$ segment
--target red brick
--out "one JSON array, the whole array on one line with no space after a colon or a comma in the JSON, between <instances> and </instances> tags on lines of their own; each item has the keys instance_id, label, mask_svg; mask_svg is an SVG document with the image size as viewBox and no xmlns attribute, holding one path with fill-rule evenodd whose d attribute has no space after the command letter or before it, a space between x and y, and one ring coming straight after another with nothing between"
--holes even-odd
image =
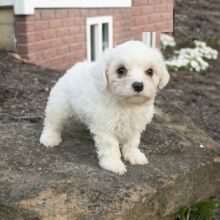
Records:
<instances>
[{"instance_id":1,"label":"red brick","mask_svg":"<svg viewBox=\"0 0 220 220\"><path fill-rule=\"evenodd\" d=\"M155 26L155 31L162 31L162 32L167 29L167 23L166 22L163 22L154 24Z\"/></svg>"},{"instance_id":2,"label":"red brick","mask_svg":"<svg viewBox=\"0 0 220 220\"><path fill-rule=\"evenodd\" d=\"M133 5L135 6L142 5L146 4L147 1L145 0L133 0Z\"/></svg>"},{"instance_id":3,"label":"red brick","mask_svg":"<svg viewBox=\"0 0 220 220\"><path fill-rule=\"evenodd\" d=\"M43 40L42 32L36 32L32 33L31 32L30 36L34 36L30 38L32 39L28 41L39 41ZM29 39L29 35L28 33L28 37Z\"/></svg>"},{"instance_id":4,"label":"red brick","mask_svg":"<svg viewBox=\"0 0 220 220\"><path fill-rule=\"evenodd\" d=\"M17 43L27 43L28 41L27 34L25 33L21 33L23 34L16 34L16 39Z\"/></svg>"},{"instance_id":5,"label":"red brick","mask_svg":"<svg viewBox=\"0 0 220 220\"><path fill-rule=\"evenodd\" d=\"M52 41L51 39L49 43L50 47L51 48L57 48L61 46L63 46L63 40L61 39L52 39Z\"/></svg>"},{"instance_id":6,"label":"red brick","mask_svg":"<svg viewBox=\"0 0 220 220\"><path fill-rule=\"evenodd\" d=\"M67 9L57 9L55 12L56 19L57 18L62 18L69 17L69 14Z\"/></svg>"},{"instance_id":7,"label":"red brick","mask_svg":"<svg viewBox=\"0 0 220 220\"><path fill-rule=\"evenodd\" d=\"M173 11L174 6L171 2L171 4L167 4L167 10L169 11Z\"/></svg>"},{"instance_id":8,"label":"red brick","mask_svg":"<svg viewBox=\"0 0 220 220\"><path fill-rule=\"evenodd\" d=\"M80 34L72 36L73 37L73 41L74 43L82 41L84 41L84 35L83 34Z\"/></svg>"},{"instance_id":9,"label":"red brick","mask_svg":"<svg viewBox=\"0 0 220 220\"><path fill-rule=\"evenodd\" d=\"M21 22L24 21L22 22L26 21L26 16L24 15L15 15L15 21L20 22Z\"/></svg>"},{"instance_id":10,"label":"red brick","mask_svg":"<svg viewBox=\"0 0 220 220\"><path fill-rule=\"evenodd\" d=\"M147 23L148 23L148 17L146 16L143 16L139 17L135 17L134 20L134 25L136 26L143 25Z\"/></svg>"},{"instance_id":11,"label":"red brick","mask_svg":"<svg viewBox=\"0 0 220 220\"><path fill-rule=\"evenodd\" d=\"M35 52L28 55L28 60L32 62L36 62L36 61L40 62L45 60L46 59L48 58L46 57L45 56L45 55L43 51L36 52L35 50Z\"/></svg>"},{"instance_id":12,"label":"red brick","mask_svg":"<svg viewBox=\"0 0 220 220\"><path fill-rule=\"evenodd\" d=\"M140 33L136 33L133 38L135 39L133 40L142 40L142 34Z\"/></svg>"},{"instance_id":13,"label":"red brick","mask_svg":"<svg viewBox=\"0 0 220 220\"><path fill-rule=\"evenodd\" d=\"M82 49L85 50L86 47L85 46L84 41L81 41L81 42L73 44L72 43L69 47L69 51L71 52L75 52L78 51Z\"/></svg>"},{"instance_id":14,"label":"red brick","mask_svg":"<svg viewBox=\"0 0 220 220\"><path fill-rule=\"evenodd\" d=\"M48 29L48 21L37 21L34 25L34 30L36 31Z\"/></svg>"},{"instance_id":15,"label":"red brick","mask_svg":"<svg viewBox=\"0 0 220 220\"><path fill-rule=\"evenodd\" d=\"M42 33L40 32L32 32L30 33L26 33L16 34L16 39L18 43L29 43L39 41L43 39L42 37Z\"/></svg>"},{"instance_id":16,"label":"red brick","mask_svg":"<svg viewBox=\"0 0 220 220\"><path fill-rule=\"evenodd\" d=\"M171 13L163 13L162 15L162 19L165 20L172 20L173 18L173 14Z\"/></svg>"},{"instance_id":17,"label":"red brick","mask_svg":"<svg viewBox=\"0 0 220 220\"><path fill-rule=\"evenodd\" d=\"M162 4L154 6L154 11L157 13L162 12L166 12L167 10L167 4Z\"/></svg>"},{"instance_id":18,"label":"red brick","mask_svg":"<svg viewBox=\"0 0 220 220\"><path fill-rule=\"evenodd\" d=\"M49 59L53 58L57 56L57 49L55 48L51 48L53 49L45 50L44 53L46 58L49 57Z\"/></svg>"},{"instance_id":19,"label":"red brick","mask_svg":"<svg viewBox=\"0 0 220 220\"><path fill-rule=\"evenodd\" d=\"M62 26L74 26L76 23L75 18L65 18L67 19L63 19L62 22Z\"/></svg>"},{"instance_id":20,"label":"red brick","mask_svg":"<svg viewBox=\"0 0 220 220\"><path fill-rule=\"evenodd\" d=\"M85 59L86 58L85 51L84 50L80 50L79 52L78 50L76 54L75 52L75 58L77 61L81 61Z\"/></svg>"},{"instance_id":21,"label":"red brick","mask_svg":"<svg viewBox=\"0 0 220 220\"><path fill-rule=\"evenodd\" d=\"M60 20L51 20L47 21L49 22L49 28L52 28L50 29L54 28L58 28L62 27L62 21Z\"/></svg>"},{"instance_id":22,"label":"red brick","mask_svg":"<svg viewBox=\"0 0 220 220\"><path fill-rule=\"evenodd\" d=\"M81 25L85 25L86 22L85 19L84 19L80 17L76 17L75 20L75 24L79 26Z\"/></svg>"},{"instance_id":23,"label":"red brick","mask_svg":"<svg viewBox=\"0 0 220 220\"><path fill-rule=\"evenodd\" d=\"M34 32L29 34L28 33L28 38L29 42L39 41L43 40L42 32Z\"/></svg>"},{"instance_id":24,"label":"red brick","mask_svg":"<svg viewBox=\"0 0 220 220\"><path fill-rule=\"evenodd\" d=\"M31 52L37 51L41 51L51 48L49 43L47 42L49 41L38 41L40 42L36 42L31 44L26 45L28 46L28 50Z\"/></svg>"},{"instance_id":25,"label":"red brick","mask_svg":"<svg viewBox=\"0 0 220 220\"><path fill-rule=\"evenodd\" d=\"M144 6L142 9L142 13L147 15L148 14L153 14L154 12L154 6L146 5L148 6Z\"/></svg>"},{"instance_id":26,"label":"red brick","mask_svg":"<svg viewBox=\"0 0 220 220\"><path fill-rule=\"evenodd\" d=\"M70 34L70 32L68 28L64 28L56 30L56 35L57 37L61 37L66 36Z\"/></svg>"},{"instance_id":27,"label":"red brick","mask_svg":"<svg viewBox=\"0 0 220 220\"><path fill-rule=\"evenodd\" d=\"M34 18L35 21L40 20L41 20L41 11L39 9L35 9Z\"/></svg>"},{"instance_id":28,"label":"red brick","mask_svg":"<svg viewBox=\"0 0 220 220\"><path fill-rule=\"evenodd\" d=\"M75 53L70 53L72 54L64 54L62 58L63 62L69 63L73 63L73 61L75 57Z\"/></svg>"},{"instance_id":29,"label":"red brick","mask_svg":"<svg viewBox=\"0 0 220 220\"><path fill-rule=\"evenodd\" d=\"M58 57L59 56L60 56L69 52L70 51L70 47L68 45L66 46L60 47L56 49Z\"/></svg>"},{"instance_id":30,"label":"red brick","mask_svg":"<svg viewBox=\"0 0 220 220\"><path fill-rule=\"evenodd\" d=\"M167 31L169 32L173 32L173 20L169 21L167 23Z\"/></svg>"},{"instance_id":31,"label":"red brick","mask_svg":"<svg viewBox=\"0 0 220 220\"><path fill-rule=\"evenodd\" d=\"M78 40L77 35L73 35L71 36L66 36L62 38L63 42L63 45L71 44L75 42L77 42L79 41L75 39L77 38Z\"/></svg>"},{"instance_id":32,"label":"red brick","mask_svg":"<svg viewBox=\"0 0 220 220\"><path fill-rule=\"evenodd\" d=\"M148 4L152 4L153 5L162 3L161 2L161 0L148 0Z\"/></svg>"},{"instance_id":33,"label":"red brick","mask_svg":"<svg viewBox=\"0 0 220 220\"><path fill-rule=\"evenodd\" d=\"M81 29L81 27L77 27L79 26L75 27L70 27L69 30L69 34L72 34L70 35L75 34L82 32Z\"/></svg>"},{"instance_id":34,"label":"red brick","mask_svg":"<svg viewBox=\"0 0 220 220\"><path fill-rule=\"evenodd\" d=\"M44 30L42 33L42 38L46 40L49 39L57 37L56 36L56 30Z\"/></svg>"},{"instance_id":35,"label":"red brick","mask_svg":"<svg viewBox=\"0 0 220 220\"><path fill-rule=\"evenodd\" d=\"M162 19L160 14L155 14L153 15L149 15L148 19L150 23L160 22Z\"/></svg>"},{"instance_id":36,"label":"red brick","mask_svg":"<svg viewBox=\"0 0 220 220\"><path fill-rule=\"evenodd\" d=\"M24 22L16 22L15 24L15 28L16 32L23 33L34 31L34 24L33 22L29 23L31 22L28 23Z\"/></svg>"},{"instance_id":37,"label":"red brick","mask_svg":"<svg viewBox=\"0 0 220 220\"><path fill-rule=\"evenodd\" d=\"M69 17L74 17L81 16L82 11L87 10L85 9L69 9L68 12Z\"/></svg>"},{"instance_id":38,"label":"red brick","mask_svg":"<svg viewBox=\"0 0 220 220\"><path fill-rule=\"evenodd\" d=\"M23 54L27 54L28 53L28 49L26 45L27 44L17 44L16 48L18 52L19 53Z\"/></svg>"},{"instance_id":39,"label":"red brick","mask_svg":"<svg viewBox=\"0 0 220 220\"><path fill-rule=\"evenodd\" d=\"M55 17L55 12L52 8L51 10L42 10L41 12L41 16L42 20L54 19Z\"/></svg>"},{"instance_id":40,"label":"red brick","mask_svg":"<svg viewBox=\"0 0 220 220\"><path fill-rule=\"evenodd\" d=\"M160 40L160 32L157 32L156 35L156 47L160 48L161 45Z\"/></svg>"},{"instance_id":41,"label":"red brick","mask_svg":"<svg viewBox=\"0 0 220 220\"><path fill-rule=\"evenodd\" d=\"M62 57L57 57L59 58L55 58L51 60L48 60L46 64L45 62L45 64L47 67L56 69L61 65L63 64L63 60Z\"/></svg>"},{"instance_id":42,"label":"red brick","mask_svg":"<svg viewBox=\"0 0 220 220\"><path fill-rule=\"evenodd\" d=\"M161 0L161 3L167 4L168 3L172 3L173 5L174 1L175 0Z\"/></svg>"},{"instance_id":43,"label":"red brick","mask_svg":"<svg viewBox=\"0 0 220 220\"><path fill-rule=\"evenodd\" d=\"M15 21L18 22L23 22L34 21L35 20L35 16L31 15L15 15Z\"/></svg>"},{"instance_id":44,"label":"red brick","mask_svg":"<svg viewBox=\"0 0 220 220\"><path fill-rule=\"evenodd\" d=\"M142 14L142 8L140 7L133 7L132 12L133 16L138 16Z\"/></svg>"}]
</instances>

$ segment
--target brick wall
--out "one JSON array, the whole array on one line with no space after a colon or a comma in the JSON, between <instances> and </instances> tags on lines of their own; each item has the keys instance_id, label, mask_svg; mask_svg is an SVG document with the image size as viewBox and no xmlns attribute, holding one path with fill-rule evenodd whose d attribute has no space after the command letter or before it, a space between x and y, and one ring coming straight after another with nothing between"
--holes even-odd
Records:
<instances>
[{"instance_id":1,"label":"brick wall","mask_svg":"<svg viewBox=\"0 0 220 220\"><path fill-rule=\"evenodd\" d=\"M86 17L101 16L113 16L113 45L116 45L120 43L131 39L142 40L142 32L153 31L172 31L172 12L171 14L172 6L171 0L134 0L134 7L130 8L106 9L39 9L35 10L35 14L30 16L15 16L15 34L17 42L16 45L17 52L29 61L46 67L65 70L78 61L86 58ZM151 5L145 6L145 5L147 1ZM156 2L156 4L152 4L152 2Z\"/></svg>"},{"instance_id":2,"label":"brick wall","mask_svg":"<svg viewBox=\"0 0 220 220\"><path fill-rule=\"evenodd\" d=\"M133 35L135 39L140 39L141 37L141 33L144 32L173 32L173 0L133 0L132 15L132 29Z\"/></svg>"}]
</instances>

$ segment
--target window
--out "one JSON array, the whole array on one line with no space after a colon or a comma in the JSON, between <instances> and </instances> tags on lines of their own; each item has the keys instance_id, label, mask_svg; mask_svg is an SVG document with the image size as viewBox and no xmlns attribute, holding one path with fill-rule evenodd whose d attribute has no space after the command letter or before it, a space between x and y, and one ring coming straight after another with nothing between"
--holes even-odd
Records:
<instances>
[{"instance_id":1,"label":"window","mask_svg":"<svg viewBox=\"0 0 220 220\"><path fill-rule=\"evenodd\" d=\"M112 48L113 41L112 26L112 17L110 16L106 16L104 17L97 17L87 18L87 57L88 61L96 61L105 49L110 48Z\"/></svg>"},{"instance_id":2,"label":"window","mask_svg":"<svg viewBox=\"0 0 220 220\"><path fill-rule=\"evenodd\" d=\"M154 32L143 32L143 41L147 46L151 47L155 47L156 45L156 33Z\"/></svg>"}]
</instances>

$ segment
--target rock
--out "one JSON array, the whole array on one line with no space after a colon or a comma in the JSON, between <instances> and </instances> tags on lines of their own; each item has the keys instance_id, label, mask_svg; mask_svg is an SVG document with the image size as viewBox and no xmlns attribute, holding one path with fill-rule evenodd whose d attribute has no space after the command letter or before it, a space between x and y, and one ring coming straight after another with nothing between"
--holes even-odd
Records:
<instances>
[{"instance_id":1,"label":"rock","mask_svg":"<svg viewBox=\"0 0 220 220\"><path fill-rule=\"evenodd\" d=\"M156 114L153 121L142 135L141 150L147 154L150 164L143 166L134 166L127 164L128 172L121 176L102 169L98 165L93 140L87 129L82 125L74 121L67 126L63 133L63 144L52 149L47 149L38 143L42 127L40 122L29 123L31 122L0 124L0 219L78 219L82 220L113 219L121 220L126 219L151 219L155 220L168 219L174 219L174 215L181 207L193 204L214 194L220 182L220 146L200 130L186 117L182 114L181 110L160 98Z\"/></svg>"}]
</instances>

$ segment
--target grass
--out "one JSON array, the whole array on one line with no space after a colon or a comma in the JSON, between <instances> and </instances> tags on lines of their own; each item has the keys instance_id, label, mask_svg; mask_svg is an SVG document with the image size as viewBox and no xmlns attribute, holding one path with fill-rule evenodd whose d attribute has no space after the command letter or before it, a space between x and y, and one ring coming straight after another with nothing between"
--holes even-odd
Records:
<instances>
[{"instance_id":1,"label":"grass","mask_svg":"<svg viewBox=\"0 0 220 220\"><path fill-rule=\"evenodd\" d=\"M214 216L216 209L219 205L220 201L219 201L215 199L209 199L200 202L190 207L185 207L180 210L178 214L178 217L174 220L213 220L213 216Z\"/></svg>"}]
</instances>

